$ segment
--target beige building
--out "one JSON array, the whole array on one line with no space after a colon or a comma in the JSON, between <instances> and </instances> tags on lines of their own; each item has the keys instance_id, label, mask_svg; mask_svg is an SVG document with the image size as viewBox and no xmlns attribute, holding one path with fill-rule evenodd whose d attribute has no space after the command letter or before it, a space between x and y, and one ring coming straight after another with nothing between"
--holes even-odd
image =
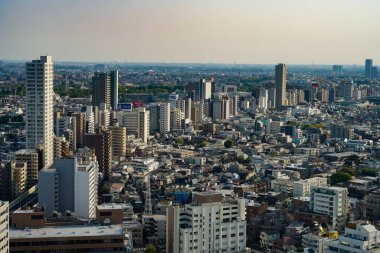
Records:
<instances>
[{"instance_id":1,"label":"beige building","mask_svg":"<svg viewBox=\"0 0 380 253\"><path fill-rule=\"evenodd\" d=\"M15 160L18 162L26 162L27 164L27 178L26 185L27 189L28 189L37 184L38 180L39 160L39 156L37 151L33 149L23 149L15 152Z\"/></svg>"},{"instance_id":2,"label":"beige building","mask_svg":"<svg viewBox=\"0 0 380 253\"><path fill-rule=\"evenodd\" d=\"M0 200L0 253L5 253L9 252L9 204L8 202L4 202Z\"/></svg>"},{"instance_id":3,"label":"beige building","mask_svg":"<svg viewBox=\"0 0 380 253\"><path fill-rule=\"evenodd\" d=\"M7 200L11 201L16 198L26 190L26 182L27 168L27 164L23 162L8 162L1 168L0 179L0 200Z\"/></svg>"},{"instance_id":4,"label":"beige building","mask_svg":"<svg viewBox=\"0 0 380 253\"><path fill-rule=\"evenodd\" d=\"M122 126L126 127L127 134L134 134L137 138L141 138L144 143L147 143L150 129L150 112L146 109L142 107L139 107L132 111L124 111L119 113L118 120Z\"/></svg>"},{"instance_id":5,"label":"beige building","mask_svg":"<svg viewBox=\"0 0 380 253\"><path fill-rule=\"evenodd\" d=\"M113 160L119 160L121 156L125 158L126 154L126 127L122 127L117 124L118 125L112 126L110 126L109 129L111 131L112 135L112 154Z\"/></svg>"}]
</instances>

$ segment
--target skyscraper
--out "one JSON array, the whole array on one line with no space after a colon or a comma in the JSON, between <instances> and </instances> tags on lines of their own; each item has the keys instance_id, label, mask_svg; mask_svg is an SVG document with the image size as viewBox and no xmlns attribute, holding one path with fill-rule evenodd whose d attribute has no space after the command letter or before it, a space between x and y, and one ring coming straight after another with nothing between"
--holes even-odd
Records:
<instances>
[{"instance_id":1,"label":"skyscraper","mask_svg":"<svg viewBox=\"0 0 380 253\"><path fill-rule=\"evenodd\" d=\"M372 74L373 60L371 59L366 59L365 62L365 77L368 78L372 78Z\"/></svg>"},{"instance_id":2,"label":"skyscraper","mask_svg":"<svg viewBox=\"0 0 380 253\"><path fill-rule=\"evenodd\" d=\"M206 80L204 79L200 79L199 88L199 98L200 100L209 99L211 98L211 89L212 87L211 82L204 81Z\"/></svg>"},{"instance_id":3,"label":"skyscraper","mask_svg":"<svg viewBox=\"0 0 380 253\"><path fill-rule=\"evenodd\" d=\"M170 132L170 103L165 102L160 104L160 133L163 134Z\"/></svg>"},{"instance_id":4,"label":"skyscraper","mask_svg":"<svg viewBox=\"0 0 380 253\"><path fill-rule=\"evenodd\" d=\"M96 72L93 77L92 80L92 105L95 106L99 106L99 104L104 103L108 105L106 106L111 106L111 77L108 73Z\"/></svg>"},{"instance_id":5,"label":"skyscraper","mask_svg":"<svg viewBox=\"0 0 380 253\"><path fill-rule=\"evenodd\" d=\"M112 110L116 110L118 105L118 70L115 70L110 72L111 82L111 104Z\"/></svg>"},{"instance_id":6,"label":"skyscraper","mask_svg":"<svg viewBox=\"0 0 380 253\"><path fill-rule=\"evenodd\" d=\"M276 93L276 108L279 109L283 106L285 105L286 93L286 76L287 74L286 65L282 63L281 63L275 66L275 73Z\"/></svg>"},{"instance_id":7,"label":"skyscraper","mask_svg":"<svg viewBox=\"0 0 380 253\"><path fill-rule=\"evenodd\" d=\"M35 149L42 148L43 152L43 166L51 165L53 161L53 76L53 62L51 56L41 56L39 60L34 60L31 62L26 63L26 144L28 149Z\"/></svg>"}]
</instances>

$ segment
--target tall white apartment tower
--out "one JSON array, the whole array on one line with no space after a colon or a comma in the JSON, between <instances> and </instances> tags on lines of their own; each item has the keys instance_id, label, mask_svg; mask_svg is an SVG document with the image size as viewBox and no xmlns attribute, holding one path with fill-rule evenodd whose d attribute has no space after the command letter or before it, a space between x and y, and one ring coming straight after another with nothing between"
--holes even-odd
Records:
<instances>
[{"instance_id":1,"label":"tall white apartment tower","mask_svg":"<svg viewBox=\"0 0 380 253\"><path fill-rule=\"evenodd\" d=\"M53 162L53 95L53 62L51 56L41 56L39 60L35 60L26 63L26 141L27 149L34 149L43 148L43 166L50 166Z\"/></svg>"},{"instance_id":2,"label":"tall white apartment tower","mask_svg":"<svg viewBox=\"0 0 380 253\"><path fill-rule=\"evenodd\" d=\"M170 132L170 103L166 102L160 104L160 133L162 134Z\"/></svg>"}]
</instances>

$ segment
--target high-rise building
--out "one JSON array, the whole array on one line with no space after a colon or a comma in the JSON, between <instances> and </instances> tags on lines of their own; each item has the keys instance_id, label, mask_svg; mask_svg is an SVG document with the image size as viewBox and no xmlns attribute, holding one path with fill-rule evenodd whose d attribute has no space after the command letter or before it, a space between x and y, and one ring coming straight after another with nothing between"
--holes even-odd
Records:
<instances>
[{"instance_id":1,"label":"high-rise building","mask_svg":"<svg viewBox=\"0 0 380 253\"><path fill-rule=\"evenodd\" d=\"M53 160L53 77L54 79L53 70L53 62L51 56L41 56L39 60L35 60L26 63L26 145L28 149L43 149L43 166L48 166L52 164Z\"/></svg>"},{"instance_id":2,"label":"high-rise building","mask_svg":"<svg viewBox=\"0 0 380 253\"><path fill-rule=\"evenodd\" d=\"M172 108L170 112L170 129L182 129L182 120L184 117L184 116L181 110L177 108Z\"/></svg>"},{"instance_id":3,"label":"high-rise building","mask_svg":"<svg viewBox=\"0 0 380 253\"><path fill-rule=\"evenodd\" d=\"M212 114L214 122L215 121L221 120L225 120L229 119L230 115L230 98L227 96L219 96L214 100L212 108L213 110Z\"/></svg>"},{"instance_id":4,"label":"high-rise building","mask_svg":"<svg viewBox=\"0 0 380 253\"><path fill-rule=\"evenodd\" d=\"M37 184L38 180L39 162L39 155L37 151L33 149L23 149L15 152L15 161L20 162L25 162L27 163L26 182L26 188L28 189Z\"/></svg>"},{"instance_id":5,"label":"high-rise building","mask_svg":"<svg viewBox=\"0 0 380 253\"><path fill-rule=\"evenodd\" d=\"M282 63L281 63L275 66L275 73L276 93L276 108L281 108L286 105L286 82L287 74L286 65Z\"/></svg>"},{"instance_id":6,"label":"high-rise building","mask_svg":"<svg viewBox=\"0 0 380 253\"><path fill-rule=\"evenodd\" d=\"M171 206L167 208L166 252L170 253L205 252L242 252L245 250L246 240L245 199L237 199L229 201L222 201L222 194L210 193L194 193L193 198L193 203L187 204L183 207L177 206Z\"/></svg>"},{"instance_id":7,"label":"high-rise building","mask_svg":"<svg viewBox=\"0 0 380 253\"><path fill-rule=\"evenodd\" d=\"M347 188L337 187L321 186L316 187L311 187L310 194L311 201L310 199L311 210L315 213L327 215L331 216L331 224L334 229L339 229L346 224L347 219L347 215L349 211L349 205L348 192Z\"/></svg>"},{"instance_id":8,"label":"high-rise building","mask_svg":"<svg viewBox=\"0 0 380 253\"><path fill-rule=\"evenodd\" d=\"M111 171L112 161L112 134L109 130L103 131L99 128L98 133L94 134L85 134L84 139L84 146L95 150L95 154L99 165L99 172L103 173L105 179L108 180Z\"/></svg>"},{"instance_id":9,"label":"high-rise building","mask_svg":"<svg viewBox=\"0 0 380 253\"><path fill-rule=\"evenodd\" d=\"M96 129L97 128L101 127L107 130L110 125L110 119L111 113L110 108L107 104L103 103L101 103L98 108L98 124L96 125Z\"/></svg>"},{"instance_id":10,"label":"high-rise building","mask_svg":"<svg viewBox=\"0 0 380 253\"><path fill-rule=\"evenodd\" d=\"M372 67L371 70L371 78L378 78L379 77L378 74L378 67Z\"/></svg>"},{"instance_id":11,"label":"high-rise building","mask_svg":"<svg viewBox=\"0 0 380 253\"><path fill-rule=\"evenodd\" d=\"M329 129L330 127L331 134L331 138L348 139L353 139L354 137L354 129L347 125L342 123L331 123Z\"/></svg>"},{"instance_id":12,"label":"high-rise building","mask_svg":"<svg viewBox=\"0 0 380 253\"><path fill-rule=\"evenodd\" d=\"M1 168L0 175L0 199L3 200L11 201L16 198L26 190L26 174L27 164L23 162L8 162Z\"/></svg>"},{"instance_id":13,"label":"high-rise building","mask_svg":"<svg viewBox=\"0 0 380 253\"><path fill-rule=\"evenodd\" d=\"M160 133L163 134L170 132L170 103L165 102L160 104Z\"/></svg>"},{"instance_id":14,"label":"high-rise building","mask_svg":"<svg viewBox=\"0 0 380 253\"><path fill-rule=\"evenodd\" d=\"M122 127L117 124L108 128L111 131L112 135L112 154L113 160L119 161L120 157L121 157L125 158L126 154L126 138L127 134L126 127Z\"/></svg>"},{"instance_id":15,"label":"high-rise building","mask_svg":"<svg viewBox=\"0 0 380 253\"><path fill-rule=\"evenodd\" d=\"M5 253L9 252L9 202L5 202L0 200L0 251L1 253Z\"/></svg>"},{"instance_id":16,"label":"high-rise building","mask_svg":"<svg viewBox=\"0 0 380 253\"><path fill-rule=\"evenodd\" d=\"M372 74L373 60L371 59L366 59L365 62L365 77L368 78L372 78Z\"/></svg>"},{"instance_id":17,"label":"high-rise building","mask_svg":"<svg viewBox=\"0 0 380 253\"><path fill-rule=\"evenodd\" d=\"M212 86L211 82L207 81L204 80L206 79L200 79L199 86L199 99L201 100L210 99L211 97L211 90Z\"/></svg>"},{"instance_id":18,"label":"high-rise building","mask_svg":"<svg viewBox=\"0 0 380 253\"><path fill-rule=\"evenodd\" d=\"M104 103L108 105L109 106L111 106L111 77L108 73L96 72L93 77L92 80L92 105L95 106L99 106L99 104Z\"/></svg>"},{"instance_id":19,"label":"high-rise building","mask_svg":"<svg viewBox=\"0 0 380 253\"><path fill-rule=\"evenodd\" d=\"M111 104L112 110L116 110L118 107L118 87L119 83L118 82L118 70L115 70L110 72L111 82Z\"/></svg>"},{"instance_id":20,"label":"high-rise building","mask_svg":"<svg viewBox=\"0 0 380 253\"><path fill-rule=\"evenodd\" d=\"M85 133L95 133L95 115L93 106L86 106L85 117Z\"/></svg>"},{"instance_id":21,"label":"high-rise building","mask_svg":"<svg viewBox=\"0 0 380 253\"><path fill-rule=\"evenodd\" d=\"M39 189L38 194L38 202L40 206L44 206L45 210L48 215L51 215L53 211L57 211L64 213L68 210L74 212L78 217L85 218L95 218L96 214L98 181L98 164L92 150L84 148L86 149L80 149L74 159L63 159L55 160L54 164L51 167L45 168L39 172L39 181L38 185Z\"/></svg>"},{"instance_id":22,"label":"high-rise building","mask_svg":"<svg viewBox=\"0 0 380 253\"><path fill-rule=\"evenodd\" d=\"M78 112L71 115L74 117L76 122L75 127L76 146L76 150L78 148L82 148L83 146L83 141L84 135L86 131L86 127L85 114L81 112ZM74 149L73 151L75 151Z\"/></svg>"}]
</instances>

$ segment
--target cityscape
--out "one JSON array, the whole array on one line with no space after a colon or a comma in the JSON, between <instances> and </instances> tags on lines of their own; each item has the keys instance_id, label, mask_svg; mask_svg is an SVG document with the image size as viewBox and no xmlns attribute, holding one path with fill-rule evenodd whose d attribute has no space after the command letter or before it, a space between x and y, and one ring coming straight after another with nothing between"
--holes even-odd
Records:
<instances>
[{"instance_id":1,"label":"cityscape","mask_svg":"<svg viewBox=\"0 0 380 253\"><path fill-rule=\"evenodd\" d=\"M342 8L339 0L323 0L319 3L298 0L204 1L115 1L57 1L37 0L33 2L4 0L0 5L0 36L5 40L0 45L0 253L17 252L57 252L206 253L226 252L245 253L380 253L380 55L378 34L369 26L365 33L354 30L368 22L379 22L380 2L348 0ZM256 58L247 62L246 40L251 40L245 29L253 21L248 9L258 18L264 10L273 15L283 9L291 19L282 21L289 26L295 20L306 23L293 28L300 33L304 24L312 34L324 29L327 34L339 37L357 32L358 40L335 45L331 36L328 45L318 41L319 48L295 40L299 53L286 46L294 31L281 39L283 56L269 52L278 42L269 40L277 28L262 31L258 27L272 24L265 20L252 26L257 34L267 34L267 50L252 49ZM334 29L345 22L339 18L323 29L321 23L303 19L301 8L307 13L333 20L332 15L350 15L339 11L357 7L359 15L351 20L362 19L347 31ZM233 56L226 46L232 40L210 42L207 36L197 38L205 41L203 46L187 38L209 33L216 37L227 36L225 26L239 42ZM146 33L156 34L154 54L144 38ZM220 29L210 30L213 17L219 18ZM188 28L187 18L194 19L204 17L204 23L195 21ZM127 38L124 52L116 42ZM362 40L368 41L368 49L360 49ZM211 15L199 16L208 6ZM76 28L74 23L78 21L75 13L83 14ZM100 38L89 43L84 42L96 35ZM173 37L163 38L159 33L167 35L169 29ZM186 53L177 53L179 43ZM126 31L115 29L124 23ZM226 15L232 6L237 12ZM104 45L103 36L112 41ZM80 30L84 21L88 30ZM268 2L280 4L271 8ZM67 31L67 38L59 37Z\"/></svg>"}]
</instances>

